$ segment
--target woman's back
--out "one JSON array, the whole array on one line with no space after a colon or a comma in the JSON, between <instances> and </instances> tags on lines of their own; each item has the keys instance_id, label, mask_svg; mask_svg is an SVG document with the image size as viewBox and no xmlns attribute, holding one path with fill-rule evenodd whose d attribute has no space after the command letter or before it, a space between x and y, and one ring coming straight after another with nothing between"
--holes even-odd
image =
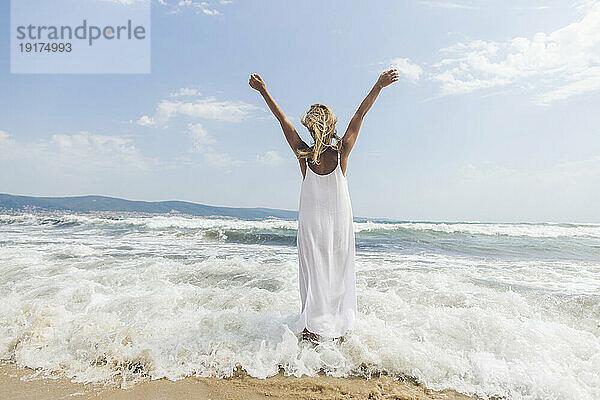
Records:
<instances>
[{"instance_id":1,"label":"woman's back","mask_svg":"<svg viewBox=\"0 0 600 400\"><path fill-rule=\"evenodd\" d=\"M320 157L318 165L313 163L307 158L307 167L317 174L321 175L325 175L331 172L335 169L339 162L339 153L329 147Z\"/></svg>"}]
</instances>

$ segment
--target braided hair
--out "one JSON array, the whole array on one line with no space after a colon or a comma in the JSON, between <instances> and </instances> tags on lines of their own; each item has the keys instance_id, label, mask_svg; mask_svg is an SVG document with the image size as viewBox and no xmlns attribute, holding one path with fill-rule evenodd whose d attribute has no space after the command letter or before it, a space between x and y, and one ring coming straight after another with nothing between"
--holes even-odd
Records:
<instances>
[{"instance_id":1,"label":"braided hair","mask_svg":"<svg viewBox=\"0 0 600 400\"><path fill-rule=\"evenodd\" d=\"M329 147L339 152L341 149L342 140L338 137L335 126L337 119L334 113L327 105L321 104L314 104L305 113L301 120L301 122L309 131L314 140L314 145L303 149L299 149L296 151L298 159L311 159L313 163L317 165L320 163L319 159L322 153ZM336 144L332 143L333 139L336 139Z\"/></svg>"}]
</instances>

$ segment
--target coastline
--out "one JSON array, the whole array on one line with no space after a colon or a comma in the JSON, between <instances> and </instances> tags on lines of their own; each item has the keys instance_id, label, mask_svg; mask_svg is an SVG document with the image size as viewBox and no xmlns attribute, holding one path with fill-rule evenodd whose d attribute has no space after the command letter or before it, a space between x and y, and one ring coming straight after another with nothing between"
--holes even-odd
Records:
<instances>
[{"instance_id":1,"label":"coastline","mask_svg":"<svg viewBox=\"0 0 600 400\"><path fill-rule=\"evenodd\" d=\"M157 399L176 398L216 400L243 399L247 400L284 399L318 400L339 399L451 400L477 399L452 391L434 392L411 380L402 381L383 375L369 379L355 377L341 378L329 376L323 374L313 377L304 376L300 377L286 376L281 372L277 375L264 379L254 378L239 370L229 379L188 377L177 381L162 379L153 380L145 379L127 390L111 385L73 383L67 378L56 376L45 378L38 377L30 378L36 371L29 368L20 368L12 363L0 363L0 398L20 400L39 399L99 399L110 400L133 399Z\"/></svg>"}]
</instances>

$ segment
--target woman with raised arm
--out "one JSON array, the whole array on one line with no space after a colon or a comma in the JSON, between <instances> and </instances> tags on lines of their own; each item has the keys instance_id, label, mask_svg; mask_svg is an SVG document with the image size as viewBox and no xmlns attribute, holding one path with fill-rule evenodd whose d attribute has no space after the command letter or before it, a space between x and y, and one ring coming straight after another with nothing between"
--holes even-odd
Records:
<instances>
[{"instance_id":1,"label":"woman with raised arm","mask_svg":"<svg viewBox=\"0 0 600 400\"><path fill-rule=\"evenodd\" d=\"M251 74L249 82L250 86L260 92L272 112L279 122L288 143L298 159L303 177L300 199L297 240L299 259L299 284L301 299L301 311L290 327L296 334L301 333L304 339L316 342L321 338L334 339L343 339L343 335L354 328L357 317L357 306L355 284L355 238L353 226L353 216L346 178L348 158L356 140L364 117L383 88L398 80L398 70L393 69L383 72L352 118L343 137L339 137L336 132L337 119L330 108L323 104L313 104L303 116L301 122L308 130L314 141L311 147L302 140L289 120L270 95L264 82L258 74Z\"/></svg>"}]
</instances>

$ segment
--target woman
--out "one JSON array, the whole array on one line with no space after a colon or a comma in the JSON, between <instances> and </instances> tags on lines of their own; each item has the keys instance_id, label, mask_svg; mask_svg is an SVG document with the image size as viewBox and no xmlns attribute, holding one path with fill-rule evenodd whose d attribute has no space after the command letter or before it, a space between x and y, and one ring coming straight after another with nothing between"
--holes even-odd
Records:
<instances>
[{"instance_id":1,"label":"woman","mask_svg":"<svg viewBox=\"0 0 600 400\"><path fill-rule=\"evenodd\" d=\"M258 74L251 74L249 82L250 86L260 92L272 112L279 122L288 143L298 159L303 177L301 189L297 237L299 260L299 282L302 306L301 312L292 325L292 330L303 335L304 339L315 342L322 338L343 339L342 335L354 327L357 316L355 281L355 239L353 227L353 217L346 179L348 158L356 140L364 117L383 88L398 80L398 71L393 69L383 72L352 118L344 135L341 140L336 133L336 117L328 106L321 104L313 104L300 121L309 131L315 143L310 147L302 140L289 120L270 95L264 82Z\"/></svg>"}]
</instances>

